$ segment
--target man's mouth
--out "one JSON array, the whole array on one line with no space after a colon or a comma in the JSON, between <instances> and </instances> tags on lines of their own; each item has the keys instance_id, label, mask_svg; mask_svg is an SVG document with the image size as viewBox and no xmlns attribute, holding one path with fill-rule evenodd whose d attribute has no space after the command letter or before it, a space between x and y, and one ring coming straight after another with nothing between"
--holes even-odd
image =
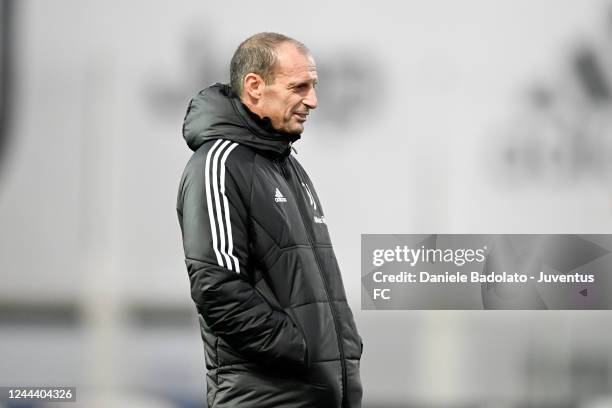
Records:
<instances>
[{"instance_id":1,"label":"man's mouth","mask_svg":"<svg viewBox=\"0 0 612 408\"><path fill-rule=\"evenodd\" d=\"M309 113L305 113L295 112L294 115L298 117L298 120L305 121L306 121L308 114Z\"/></svg>"}]
</instances>

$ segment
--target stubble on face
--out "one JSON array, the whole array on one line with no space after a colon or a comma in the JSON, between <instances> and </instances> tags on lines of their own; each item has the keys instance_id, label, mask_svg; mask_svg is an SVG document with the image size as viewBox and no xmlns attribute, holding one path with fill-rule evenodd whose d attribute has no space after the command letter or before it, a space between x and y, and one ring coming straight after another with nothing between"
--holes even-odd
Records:
<instances>
[{"instance_id":1,"label":"stubble on face","mask_svg":"<svg viewBox=\"0 0 612 408\"><path fill-rule=\"evenodd\" d=\"M270 118L273 126L277 130L292 134L301 134L304 129L304 124L309 114L310 110L316 108L317 102L314 88L317 81L317 74L315 61L309 54L305 54L294 45L290 43L284 43L277 48L278 59L273 83L266 85L262 100L262 113Z\"/></svg>"}]
</instances>

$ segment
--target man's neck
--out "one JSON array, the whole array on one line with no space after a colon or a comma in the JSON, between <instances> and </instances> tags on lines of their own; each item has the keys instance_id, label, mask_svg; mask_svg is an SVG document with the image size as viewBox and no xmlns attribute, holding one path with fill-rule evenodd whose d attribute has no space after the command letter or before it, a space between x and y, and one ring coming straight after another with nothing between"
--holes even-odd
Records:
<instances>
[{"instance_id":1,"label":"man's neck","mask_svg":"<svg viewBox=\"0 0 612 408\"><path fill-rule=\"evenodd\" d=\"M242 99L240 99L247 112L260 126L269 131L277 131L273 127L270 118L266 117L256 110L254 109L252 104L250 104Z\"/></svg>"},{"instance_id":2,"label":"man's neck","mask_svg":"<svg viewBox=\"0 0 612 408\"><path fill-rule=\"evenodd\" d=\"M247 108L250 113L255 114L260 120L264 120L265 116L259 107L254 104L248 100L244 98L240 97L242 98L239 98L243 105Z\"/></svg>"}]
</instances>

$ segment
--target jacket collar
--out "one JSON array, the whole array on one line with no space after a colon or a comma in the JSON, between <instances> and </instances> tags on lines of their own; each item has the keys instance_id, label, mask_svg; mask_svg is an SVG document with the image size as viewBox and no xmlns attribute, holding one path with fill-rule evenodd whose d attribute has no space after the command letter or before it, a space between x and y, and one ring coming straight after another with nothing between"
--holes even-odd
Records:
<instances>
[{"instance_id":1,"label":"jacket collar","mask_svg":"<svg viewBox=\"0 0 612 408\"><path fill-rule=\"evenodd\" d=\"M183 135L189 147L195 152L205 141L216 139L226 139L278 156L288 156L291 152L291 145L300 138L300 135L294 135L279 131L273 128L269 118L262 118L249 110L231 90L230 85L217 83L199 92L191 101L184 120L183 129Z\"/></svg>"}]
</instances>

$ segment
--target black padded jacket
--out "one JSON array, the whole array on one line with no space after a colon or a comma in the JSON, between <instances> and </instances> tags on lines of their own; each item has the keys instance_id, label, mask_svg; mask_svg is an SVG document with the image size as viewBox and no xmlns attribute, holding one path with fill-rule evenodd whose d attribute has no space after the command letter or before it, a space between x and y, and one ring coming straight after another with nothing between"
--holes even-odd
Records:
<instances>
[{"instance_id":1,"label":"black padded jacket","mask_svg":"<svg viewBox=\"0 0 612 408\"><path fill-rule=\"evenodd\" d=\"M209 407L222 408L256 407L261 408L353 408L361 406L362 391L359 368L363 345L349 307L320 202L310 179L291 153L291 144L297 138L274 131L270 125L253 114L232 93L227 85L215 84L196 95L189 104L183 128L183 135L193 154L185 167L180 183L177 206L192 297L198 311L206 363L207 402Z\"/></svg>"}]
</instances>

